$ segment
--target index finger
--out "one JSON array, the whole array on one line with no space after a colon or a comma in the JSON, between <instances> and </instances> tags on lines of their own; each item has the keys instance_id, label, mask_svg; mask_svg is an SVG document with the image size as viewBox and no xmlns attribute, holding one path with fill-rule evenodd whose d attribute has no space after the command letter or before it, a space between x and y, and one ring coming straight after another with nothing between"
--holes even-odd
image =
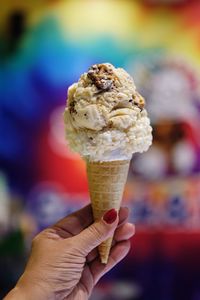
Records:
<instances>
[{"instance_id":1,"label":"index finger","mask_svg":"<svg viewBox=\"0 0 200 300\"><path fill-rule=\"evenodd\" d=\"M60 220L55 224L53 225L54 229L55 227L61 229L66 232L67 236L65 237L73 236L78 234L84 229L90 225L93 221L92 211L91 204L89 204L81 209L67 216Z\"/></svg>"},{"instance_id":2,"label":"index finger","mask_svg":"<svg viewBox=\"0 0 200 300\"><path fill-rule=\"evenodd\" d=\"M62 237L65 238L73 236L78 234L94 222L93 217L91 204L88 204L88 205L77 211L67 216L60 220L55 224L52 227L62 230ZM128 216L128 209L124 207L121 207L119 211L119 226L121 226L126 220Z\"/></svg>"}]
</instances>

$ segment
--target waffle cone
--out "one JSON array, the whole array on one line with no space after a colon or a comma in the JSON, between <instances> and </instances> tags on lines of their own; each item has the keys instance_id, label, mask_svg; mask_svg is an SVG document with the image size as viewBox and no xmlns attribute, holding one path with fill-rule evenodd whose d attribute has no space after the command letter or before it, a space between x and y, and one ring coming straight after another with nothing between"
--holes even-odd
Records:
<instances>
[{"instance_id":1,"label":"waffle cone","mask_svg":"<svg viewBox=\"0 0 200 300\"><path fill-rule=\"evenodd\" d=\"M110 209L115 208L118 212L120 206L127 177L129 166L130 160L123 160L121 161L97 162L87 162L87 172L89 188L94 220L98 220L102 217L104 213ZM102 263L106 264L108 260L109 255L112 243L113 237L111 237L103 242L98 248L101 260Z\"/></svg>"}]
</instances>

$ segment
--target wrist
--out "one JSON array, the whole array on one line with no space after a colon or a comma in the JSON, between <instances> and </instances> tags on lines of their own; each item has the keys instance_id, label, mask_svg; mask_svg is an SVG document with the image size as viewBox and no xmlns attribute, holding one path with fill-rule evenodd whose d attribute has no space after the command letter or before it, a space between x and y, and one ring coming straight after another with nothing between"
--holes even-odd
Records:
<instances>
[{"instance_id":1,"label":"wrist","mask_svg":"<svg viewBox=\"0 0 200 300\"><path fill-rule=\"evenodd\" d=\"M50 294L47 289L44 288L44 287L39 280L37 281L33 276L31 279L31 275L23 274L19 280L16 285L9 293L5 298L4 300L28 300L26 299L32 300L36 300L34 299L41 300L50 300L54 298L50 295Z\"/></svg>"},{"instance_id":2,"label":"wrist","mask_svg":"<svg viewBox=\"0 0 200 300\"><path fill-rule=\"evenodd\" d=\"M18 287L14 287L6 296L4 299L5 300L19 300L17 299L25 300L25 298L23 298L22 294L19 288Z\"/></svg>"}]
</instances>

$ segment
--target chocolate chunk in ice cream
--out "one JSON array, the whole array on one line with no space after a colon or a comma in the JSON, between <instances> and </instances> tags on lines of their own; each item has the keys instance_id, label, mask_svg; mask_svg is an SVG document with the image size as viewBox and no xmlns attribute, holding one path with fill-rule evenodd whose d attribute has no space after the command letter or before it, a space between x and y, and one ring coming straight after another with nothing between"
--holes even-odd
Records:
<instances>
[{"instance_id":1,"label":"chocolate chunk in ice cream","mask_svg":"<svg viewBox=\"0 0 200 300\"><path fill-rule=\"evenodd\" d=\"M91 80L94 85L100 90L102 91L106 91L111 90L114 84L117 79L116 75L113 73L112 68L109 64L95 64L89 68L87 75Z\"/></svg>"}]
</instances>

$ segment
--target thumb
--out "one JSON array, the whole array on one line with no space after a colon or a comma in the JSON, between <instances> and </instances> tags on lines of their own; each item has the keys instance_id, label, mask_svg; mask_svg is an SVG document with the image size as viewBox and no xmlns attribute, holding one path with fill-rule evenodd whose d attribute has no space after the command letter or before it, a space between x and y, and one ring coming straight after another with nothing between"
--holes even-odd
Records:
<instances>
[{"instance_id":1,"label":"thumb","mask_svg":"<svg viewBox=\"0 0 200 300\"><path fill-rule=\"evenodd\" d=\"M94 223L81 232L81 233L74 237L74 239L77 239L77 244L78 246L80 251L86 255L108 238L113 235L118 223L118 214L117 210L113 209L112 209L108 211L107 211L100 220Z\"/></svg>"}]
</instances>

